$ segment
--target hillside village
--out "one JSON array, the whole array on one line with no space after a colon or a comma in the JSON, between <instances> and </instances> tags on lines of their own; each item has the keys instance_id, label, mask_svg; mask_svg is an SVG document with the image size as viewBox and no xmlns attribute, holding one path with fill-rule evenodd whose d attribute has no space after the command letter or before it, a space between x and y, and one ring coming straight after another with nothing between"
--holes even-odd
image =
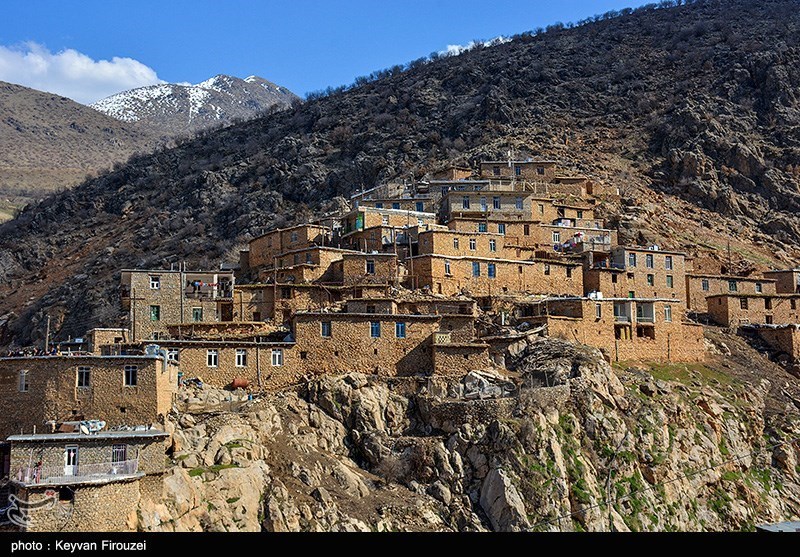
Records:
<instances>
[{"instance_id":1,"label":"hillside village","mask_svg":"<svg viewBox=\"0 0 800 557\"><path fill-rule=\"evenodd\" d=\"M476 168L450 167L417 182L386 183L352 195L348 211L254 237L237 261L214 270L168 269L120 269L119 303L128 316L116 328L93 328L80 338L0 358L0 395L6 410L0 418L4 470L12 489L35 501L57 492L104 528L116 529L113 504L123 505L133 482L152 487L164 469L159 453L169 435L162 430L180 389L187 385L246 390L249 394L290 388L321 375L354 372L385 377L463 376L472 373L514 380L504 361L510 346L529 336L546 336L598 348L608 362L702 362L705 356L704 323L745 330L794 360L800 357L800 269L777 269L746 278L694 269L692 258L663 246L618 245L618 234L597 217L604 202L620 198L617 189L586 177L563 174L555 160L483 160ZM40 519L35 528L46 529L54 523Z\"/></svg>"}]
</instances>

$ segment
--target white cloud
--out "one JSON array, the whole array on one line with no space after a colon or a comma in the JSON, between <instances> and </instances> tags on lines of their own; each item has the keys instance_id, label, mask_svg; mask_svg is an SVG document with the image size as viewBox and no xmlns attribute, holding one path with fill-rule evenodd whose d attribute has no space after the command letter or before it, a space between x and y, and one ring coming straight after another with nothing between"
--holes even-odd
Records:
<instances>
[{"instance_id":1,"label":"white cloud","mask_svg":"<svg viewBox=\"0 0 800 557\"><path fill-rule=\"evenodd\" d=\"M440 55L447 56L456 56L473 49L480 44L475 41L471 41L465 45L447 45L446 49L439 52ZM480 45L483 46L493 46L506 43L511 41L511 39L503 36L499 36L487 41L483 41Z\"/></svg>"},{"instance_id":2,"label":"white cloud","mask_svg":"<svg viewBox=\"0 0 800 557\"><path fill-rule=\"evenodd\" d=\"M95 60L73 49L66 49L54 54L44 46L34 42L28 42L18 46L0 46L0 80L61 95L86 105L108 96L125 90L148 85L163 83L153 69L132 58L114 57L110 60Z\"/></svg>"}]
</instances>

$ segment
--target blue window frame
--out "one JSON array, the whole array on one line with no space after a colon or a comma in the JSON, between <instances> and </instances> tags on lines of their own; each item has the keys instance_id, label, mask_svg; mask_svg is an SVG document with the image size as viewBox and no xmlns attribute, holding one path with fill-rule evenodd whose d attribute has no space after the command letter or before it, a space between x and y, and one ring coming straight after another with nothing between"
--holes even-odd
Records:
<instances>
[{"instance_id":1,"label":"blue window frame","mask_svg":"<svg viewBox=\"0 0 800 557\"><path fill-rule=\"evenodd\" d=\"M372 338L379 338L381 335L381 323L379 322L374 321L370 323L370 334Z\"/></svg>"},{"instance_id":2,"label":"blue window frame","mask_svg":"<svg viewBox=\"0 0 800 557\"><path fill-rule=\"evenodd\" d=\"M396 322L395 325L395 332L396 338L406 338L406 323L404 322Z\"/></svg>"}]
</instances>

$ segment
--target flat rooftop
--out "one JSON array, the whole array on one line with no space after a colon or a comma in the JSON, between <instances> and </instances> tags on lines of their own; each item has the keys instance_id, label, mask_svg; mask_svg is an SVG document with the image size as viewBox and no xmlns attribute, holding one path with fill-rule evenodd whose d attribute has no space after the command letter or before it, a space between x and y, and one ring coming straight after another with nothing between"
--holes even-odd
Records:
<instances>
[{"instance_id":1,"label":"flat rooftop","mask_svg":"<svg viewBox=\"0 0 800 557\"><path fill-rule=\"evenodd\" d=\"M29 434L12 435L6 439L10 442L30 442L53 441L80 441L103 440L114 440L124 438L149 439L164 438L170 435L164 431L156 429L149 429L145 430L125 430L103 431L95 433L86 434L78 433L61 433Z\"/></svg>"}]
</instances>

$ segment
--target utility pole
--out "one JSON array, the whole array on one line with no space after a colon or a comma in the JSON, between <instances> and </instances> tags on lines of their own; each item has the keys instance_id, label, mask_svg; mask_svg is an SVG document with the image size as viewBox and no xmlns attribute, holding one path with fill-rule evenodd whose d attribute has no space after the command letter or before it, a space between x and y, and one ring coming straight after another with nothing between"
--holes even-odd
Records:
<instances>
[{"instance_id":1,"label":"utility pole","mask_svg":"<svg viewBox=\"0 0 800 557\"><path fill-rule=\"evenodd\" d=\"M48 354L49 350L49 343L50 331L51 319L50 315L47 315L46 325L46 329L44 343L44 351L45 355Z\"/></svg>"}]
</instances>

